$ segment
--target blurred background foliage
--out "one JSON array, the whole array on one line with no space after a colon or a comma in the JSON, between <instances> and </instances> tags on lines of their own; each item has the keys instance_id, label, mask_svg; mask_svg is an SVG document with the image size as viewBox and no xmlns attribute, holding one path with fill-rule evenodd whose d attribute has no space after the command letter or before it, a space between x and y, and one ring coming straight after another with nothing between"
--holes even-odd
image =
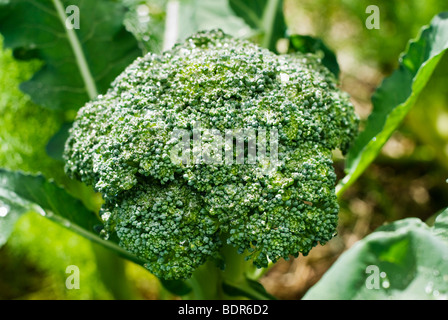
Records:
<instances>
[{"instance_id":1,"label":"blurred background foliage","mask_svg":"<svg viewBox=\"0 0 448 320\"><path fill-rule=\"evenodd\" d=\"M445 181L448 177L448 56L445 55L418 101L400 128L384 147L381 154L357 182L346 192L341 200L339 235L326 245L317 247L306 257L279 262L261 281L270 293L282 299L299 299L311 287L343 252L382 224L407 217L417 217L425 221L447 205L448 185ZM341 87L349 93L361 119L365 121L371 110L370 96L383 79L397 67L398 58L410 39L439 12L448 10L448 2L444 0L414 0L378 1L340 0L329 1L317 0L284 0L285 18L291 34L311 35L322 39L336 54L341 70ZM103 261L104 266L97 265L101 250L87 240L48 221L35 214L29 214L22 217L8 243L0 249L0 299L108 299L119 298L112 279L104 272L108 263L116 265L117 261ZM91 189L83 188L65 177L62 163L47 156L45 148L49 140L72 114L56 113L35 105L18 89L18 85L29 78L40 66L38 62L21 62L14 60L10 51L0 49L0 167L36 173L40 172L64 186L73 193L92 193ZM158 52L162 51L166 0L121 0L131 8L126 25L136 36L144 51ZM155 278L140 267L128 262L121 261L123 270L130 281L128 288L132 297L147 299L175 298L166 293ZM65 286L67 265L77 265L81 271L81 290L68 290ZM365 28L366 9L370 4L380 7L380 30ZM343 162L334 162L338 173L343 176ZM88 207L95 208L98 203L89 203Z\"/></svg>"}]
</instances>

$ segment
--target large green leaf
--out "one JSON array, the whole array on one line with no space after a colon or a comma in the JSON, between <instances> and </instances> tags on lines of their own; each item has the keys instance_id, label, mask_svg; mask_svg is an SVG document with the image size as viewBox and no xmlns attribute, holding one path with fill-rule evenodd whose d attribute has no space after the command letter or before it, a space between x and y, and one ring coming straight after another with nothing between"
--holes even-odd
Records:
<instances>
[{"instance_id":1,"label":"large green leaf","mask_svg":"<svg viewBox=\"0 0 448 320\"><path fill-rule=\"evenodd\" d=\"M85 229L89 232L94 232L94 227L101 223L95 214L87 209L80 200L73 197L62 188L57 186L55 183L47 181L43 175L30 175L19 172L0 169L0 189L2 201L11 204L13 211L16 206L24 209L38 206L41 210L37 212L49 217L56 216Z\"/></svg>"},{"instance_id":2,"label":"large green leaf","mask_svg":"<svg viewBox=\"0 0 448 320\"><path fill-rule=\"evenodd\" d=\"M364 131L361 132L347 156L346 167L346 175L337 188L338 195L342 194L363 172L377 156L383 146L400 124L417 99L420 93L427 83L432 73L448 46L448 11L436 16L428 27L423 28L418 38L410 42L406 51L400 59L399 68L389 77L384 80L372 97L373 110L367 121Z\"/></svg>"},{"instance_id":3,"label":"large green leaf","mask_svg":"<svg viewBox=\"0 0 448 320\"><path fill-rule=\"evenodd\" d=\"M448 208L438 216L432 228L415 218L404 219L382 227L357 243L340 257L317 284L308 291L303 299L426 299L448 299L448 294Z\"/></svg>"},{"instance_id":4,"label":"large green leaf","mask_svg":"<svg viewBox=\"0 0 448 320\"><path fill-rule=\"evenodd\" d=\"M32 204L19 197L15 194L6 190L0 188L0 247L6 243L14 228L14 226L18 219L25 213L29 211L37 211L38 208L33 208Z\"/></svg>"},{"instance_id":5,"label":"large green leaf","mask_svg":"<svg viewBox=\"0 0 448 320\"><path fill-rule=\"evenodd\" d=\"M237 15L243 18L246 23L262 35L262 39L260 43L262 46L276 52L277 50L276 46L279 39L285 38L287 29L284 18L283 9L283 0L229 0L230 6Z\"/></svg>"},{"instance_id":6,"label":"large green leaf","mask_svg":"<svg viewBox=\"0 0 448 320\"><path fill-rule=\"evenodd\" d=\"M32 211L36 212L53 220L60 222L66 226L71 226L84 229L88 232L93 233L95 225L101 224L93 212L88 211L83 204L78 200L69 195L65 190L60 188L53 183L48 182L42 175L36 176L0 169L0 244L4 244L12 230L16 221L23 214Z\"/></svg>"},{"instance_id":7,"label":"large green leaf","mask_svg":"<svg viewBox=\"0 0 448 320\"><path fill-rule=\"evenodd\" d=\"M251 0L247 1L237 0L179 0L168 2L166 23L165 30L165 39L164 50L169 49L176 42L182 41L191 35L199 31L220 28L226 33L239 38L251 38L262 46L276 52L276 44L279 39L286 37L286 26L283 14L283 0Z\"/></svg>"},{"instance_id":8,"label":"large green leaf","mask_svg":"<svg viewBox=\"0 0 448 320\"><path fill-rule=\"evenodd\" d=\"M44 65L29 81L22 83L21 88L24 92L29 94L35 103L52 109L77 110L87 101L106 91L115 77L141 53L136 40L123 26L123 20L126 12L125 8L120 2L111 0L92 1L80 0L11 0L4 3L0 2L0 32L4 37L4 47L13 49L16 58L25 60L35 58L43 60ZM79 10L79 29L66 27L66 21L70 19L75 12L66 9L70 6L77 6Z\"/></svg>"},{"instance_id":9,"label":"large green leaf","mask_svg":"<svg viewBox=\"0 0 448 320\"><path fill-rule=\"evenodd\" d=\"M66 190L47 180L41 175L30 175L19 172L0 169L0 246L4 245L14 228L16 221L24 214L30 212L36 212L58 224L89 239L106 247L122 257L140 265L144 266L146 262L138 258L131 253L124 250L117 244L118 240L112 238L105 240L100 234L102 224L96 215L85 207L82 202L69 194ZM183 295L192 290L184 281L161 281L165 288L171 292L178 295Z\"/></svg>"},{"instance_id":10,"label":"large green leaf","mask_svg":"<svg viewBox=\"0 0 448 320\"><path fill-rule=\"evenodd\" d=\"M61 225L91 240L101 244L116 252L118 254L143 266L144 262L138 259L118 246L114 241L107 241L100 236L101 222L96 215L85 207L82 202L69 194L66 190L47 180L41 175L31 175L19 172L0 169L0 246L5 243L13 228L14 224L21 215L28 212L36 212Z\"/></svg>"},{"instance_id":11,"label":"large green leaf","mask_svg":"<svg viewBox=\"0 0 448 320\"><path fill-rule=\"evenodd\" d=\"M220 28L226 33L236 37L247 37L252 33L252 29L239 17L235 15L229 5L228 0L180 0L178 1L172 1L168 3L165 31L165 39L164 50L170 49L176 42L181 42L193 34L200 31Z\"/></svg>"}]
</instances>

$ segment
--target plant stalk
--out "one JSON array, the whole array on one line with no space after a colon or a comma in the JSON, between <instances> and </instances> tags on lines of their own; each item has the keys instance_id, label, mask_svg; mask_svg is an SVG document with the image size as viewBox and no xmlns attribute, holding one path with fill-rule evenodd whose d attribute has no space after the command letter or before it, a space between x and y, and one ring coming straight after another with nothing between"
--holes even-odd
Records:
<instances>
[{"instance_id":1,"label":"plant stalk","mask_svg":"<svg viewBox=\"0 0 448 320\"><path fill-rule=\"evenodd\" d=\"M188 284L192 287L192 292L184 298L195 300L212 300L245 299L249 298L262 300L267 298L267 296L254 289L248 281L255 280L256 270L251 261L245 261L245 254L239 254L236 248L229 245L224 245L220 253L225 263L224 269L220 269L215 261L209 260L195 271L191 279L187 280ZM230 295L228 290L226 293L225 287L229 288L234 293Z\"/></svg>"}]
</instances>

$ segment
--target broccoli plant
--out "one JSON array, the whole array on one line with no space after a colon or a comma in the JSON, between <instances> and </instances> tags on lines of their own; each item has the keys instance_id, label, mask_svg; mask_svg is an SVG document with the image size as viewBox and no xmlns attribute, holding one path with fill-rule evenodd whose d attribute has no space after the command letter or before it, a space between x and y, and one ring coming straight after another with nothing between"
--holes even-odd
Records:
<instances>
[{"instance_id":1,"label":"broccoli plant","mask_svg":"<svg viewBox=\"0 0 448 320\"><path fill-rule=\"evenodd\" d=\"M150 53L131 64L113 83L109 91L81 108L70 132L65 151L66 170L69 175L95 187L106 199L101 211L107 234L116 233L122 247L144 260L149 270L163 279L189 279L196 268L210 259L219 259L222 245L231 245L259 268L291 255L306 254L318 243L325 244L336 232L338 209L335 192L336 177L332 164L332 150L339 148L345 153L356 133L358 121L347 95L338 89L335 77L312 55L295 54L279 56L248 41L236 39L218 30L196 34L159 56ZM277 132L278 137L271 135L267 138L269 161L223 161L211 162L203 155L191 163L177 162L171 156L176 142L174 129L188 130L199 124L203 139L201 149L214 144L228 130L251 128L261 141L260 132ZM232 141L224 146L232 149L231 160L238 155ZM207 137L204 132L215 128L221 135ZM249 137L245 136L243 156L248 154ZM278 154L276 159L271 159L274 154L274 138ZM266 170L275 160L279 162L275 168Z\"/></svg>"},{"instance_id":2,"label":"broccoli plant","mask_svg":"<svg viewBox=\"0 0 448 320\"><path fill-rule=\"evenodd\" d=\"M97 5L83 1L47 0L11 0L0 3L0 28L6 48L11 48L15 57L23 60L40 59L43 67L20 87L34 102L63 116L67 121L47 145L47 151L68 176L55 182L43 176L0 169L0 245L4 244L18 218L26 212L33 211L105 247L114 258L118 255L144 267L160 279L165 288L179 296L197 299L219 299L239 297L253 299L273 299L257 280L279 260L306 255L317 245L323 245L337 235L339 209L338 198L365 170L412 106L448 46L448 16L440 13L407 49L396 72L384 81L373 96L373 112L359 135L360 121L347 94L340 89L337 58L321 40L309 36L289 34L283 14L283 2L278 0L243 1L235 0L170 2L166 18L165 43L160 43L160 35L153 35L148 29L160 30L160 11L152 20L148 15L148 3L141 8L138 1L100 0ZM386 229L392 232L404 225L417 226L436 242L443 237L446 217L440 216L434 228L426 230L421 224L405 223ZM81 29L67 27L68 17L64 7L76 4L81 13ZM346 157L345 177L338 181L333 162L335 151ZM327 290L325 283L338 283L328 280L314 291ZM36 27L27 35L29 18ZM173 22L170 10L177 10L178 20ZM362 272L365 262L354 264ZM124 274L108 272L118 278ZM445 252L445 242L439 252Z\"/></svg>"}]
</instances>

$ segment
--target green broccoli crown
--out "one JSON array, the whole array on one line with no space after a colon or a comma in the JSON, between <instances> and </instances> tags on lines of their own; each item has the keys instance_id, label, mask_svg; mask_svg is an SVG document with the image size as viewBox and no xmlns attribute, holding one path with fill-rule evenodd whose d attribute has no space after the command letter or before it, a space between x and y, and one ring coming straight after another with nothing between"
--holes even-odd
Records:
<instances>
[{"instance_id":1,"label":"green broccoli crown","mask_svg":"<svg viewBox=\"0 0 448 320\"><path fill-rule=\"evenodd\" d=\"M117 234L121 246L147 261L147 268L157 276L167 279L182 279L190 277L193 271L208 259L216 257L223 243L234 246L258 267L267 266L269 260L274 261L301 253L306 254L319 243L323 244L335 235L339 209L334 191L336 178L332 164L332 150L337 149L346 152L357 131L358 119L347 95L338 89L335 77L312 55L277 55L250 42L233 38L218 30L197 33L161 56L150 54L136 60L115 80L108 93L87 104L79 111L65 149L66 173L95 187L104 196L105 202L101 211L107 232ZM210 151L220 136L227 139L226 132L237 129L255 134L255 142L265 141L265 155L256 161L249 161L251 134L244 136L243 162L235 161L237 141L232 138L226 146L233 161L206 161L207 157L194 157L195 144L187 142L187 161L175 161L172 150L180 142L173 133L177 130L188 132L187 137L202 136L199 151Z\"/></svg>"}]
</instances>

